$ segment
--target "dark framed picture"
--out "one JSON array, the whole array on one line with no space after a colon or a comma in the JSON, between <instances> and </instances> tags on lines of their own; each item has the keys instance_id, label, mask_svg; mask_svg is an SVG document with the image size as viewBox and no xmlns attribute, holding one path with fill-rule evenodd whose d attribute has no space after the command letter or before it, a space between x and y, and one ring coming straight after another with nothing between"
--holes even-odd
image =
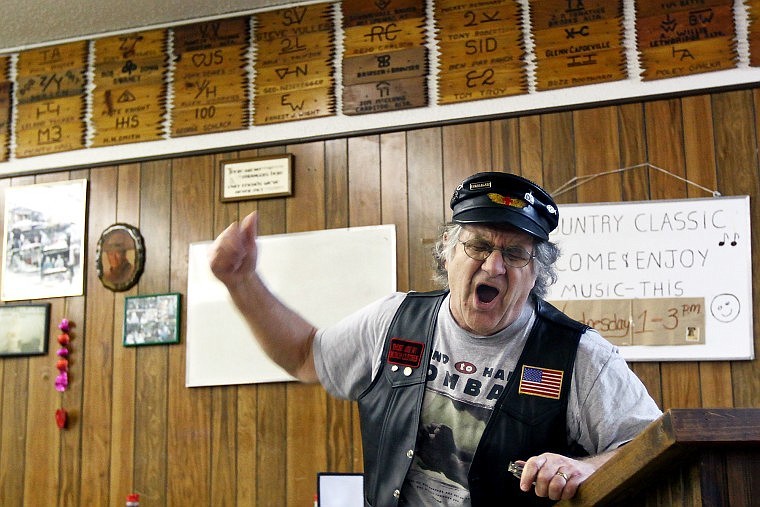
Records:
<instances>
[{"instance_id":1,"label":"dark framed picture","mask_svg":"<svg viewBox=\"0 0 760 507\"><path fill-rule=\"evenodd\" d=\"M40 303L38 304L13 304L0 306L0 356L46 355L48 344L50 303Z\"/></svg>"},{"instance_id":2,"label":"dark framed picture","mask_svg":"<svg viewBox=\"0 0 760 507\"><path fill-rule=\"evenodd\" d=\"M143 239L138 228L128 224L117 223L110 226L103 231L97 245L96 266L99 279L104 286L113 291L126 291L135 285L143 271L145 260L145 249Z\"/></svg>"},{"instance_id":3,"label":"dark framed picture","mask_svg":"<svg viewBox=\"0 0 760 507\"><path fill-rule=\"evenodd\" d=\"M289 154L234 160L225 160L220 163L221 183L221 202L289 196L292 194L293 155Z\"/></svg>"},{"instance_id":4,"label":"dark framed picture","mask_svg":"<svg viewBox=\"0 0 760 507\"><path fill-rule=\"evenodd\" d=\"M181 295L177 293L168 293L140 296L125 297L123 345L128 346L134 346L179 343L180 328L179 324Z\"/></svg>"}]
</instances>

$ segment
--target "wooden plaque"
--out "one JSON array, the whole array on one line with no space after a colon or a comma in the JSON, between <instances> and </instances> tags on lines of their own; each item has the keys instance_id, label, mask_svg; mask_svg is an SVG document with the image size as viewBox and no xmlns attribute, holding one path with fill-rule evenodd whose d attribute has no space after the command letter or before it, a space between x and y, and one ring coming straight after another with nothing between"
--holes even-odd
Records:
<instances>
[{"instance_id":1,"label":"wooden plaque","mask_svg":"<svg viewBox=\"0 0 760 507\"><path fill-rule=\"evenodd\" d=\"M333 115L335 110L335 99L333 85L324 88L301 90L279 94L279 93L255 95L254 100L254 124L262 125L309 119Z\"/></svg>"},{"instance_id":2,"label":"wooden plaque","mask_svg":"<svg viewBox=\"0 0 760 507\"><path fill-rule=\"evenodd\" d=\"M543 2L531 1L531 20L536 58L536 90L546 90L627 79L627 64L623 36L623 16L622 3L612 4L596 0L587 1L580 4L570 4L563 0L552 0Z\"/></svg>"},{"instance_id":3,"label":"wooden plaque","mask_svg":"<svg viewBox=\"0 0 760 507\"><path fill-rule=\"evenodd\" d=\"M94 48L94 86L91 123L93 127L92 147L158 140L163 138L163 126L167 115L166 104L167 86L164 78L168 70L168 59L166 53L167 30L153 30L144 32L127 34L96 40Z\"/></svg>"},{"instance_id":4,"label":"wooden plaque","mask_svg":"<svg viewBox=\"0 0 760 507\"><path fill-rule=\"evenodd\" d=\"M427 74L427 49L421 46L404 50L378 54L373 54L344 59L342 67L344 85L350 85L375 82L381 79L388 80L422 76Z\"/></svg>"},{"instance_id":5,"label":"wooden plaque","mask_svg":"<svg viewBox=\"0 0 760 507\"><path fill-rule=\"evenodd\" d=\"M332 18L333 6L330 2L310 5L281 9L254 15L254 23L256 36L255 59L254 102L253 122L257 125L271 124L333 115L335 111L334 68L332 57L336 45Z\"/></svg>"},{"instance_id":6,"label":"wooden plaque","mask_svg":"<svg viewBox=\"0 0 760 507\"><path fill-rule=\"evenodd\" d=\"M447 104L527 93L528 84L524 60L522 10L518 2L507 0L493 2L484 7L478 2L460 2L446 0L437 4L434 12L437 29L436 36L439 48L438 104Z\"/></svg>"},{"instance_id":7,"label":"wooden plaque","mask_svg":"<svg viewBox=\"0 0 760 507\"><path fill-rule=\"evenodd\" d=\"M193 24L175 29L175 63L171 136L176 137L243 129L248 126L248 74L246 67L248 59L249 30L250 20L246 17Z\"/></svg>"},{"instance_id":8,"label":"wooden plaque","mask_svg":"<svg viewBox=\"0 0 760 507\"><path fill-rule=\"evenodd\" d=\"M706 0L697 6L684 6L679 3L664 3L647 0L638 5L636 22L637 40L644 80L651 80L683 76L737 67L738 55L736 48L733 2L725 1Z\"/></svg>"},{"instance_id":9,"label":"wooden plaque","mask_svg":"<svg viewBox=\"0 0 760 507\"><path fill-rule=\"evenodd\" d=\"M87 41L82 41L20 52L17 64L18 98L16 129L16 156L20 158L84 148L86 127L84 119L85 107L85 70L87 66Z\"/></svg>"},{"instance_id":10,"label":"wooden plaque","mask_svg":"<svg viewBox=\"0 0 760 507\"><path fill-rule=\"evenodd\" d=\"M343 112L347 115L353 115L384 112L426 106L428 101L425 83L425 77L415 77L417 78L400 79L355 85L344 87L343 98Z\"/></svg>"}]
</instances>

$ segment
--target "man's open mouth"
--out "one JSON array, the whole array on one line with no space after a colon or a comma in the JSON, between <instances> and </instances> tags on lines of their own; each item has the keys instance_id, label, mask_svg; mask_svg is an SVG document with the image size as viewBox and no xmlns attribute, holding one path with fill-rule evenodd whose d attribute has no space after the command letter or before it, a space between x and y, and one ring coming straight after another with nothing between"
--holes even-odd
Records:
<instances>
[{"instance_id":1,"label":"man's open mouth","mask_svg":"<svg viewBox=\"0 0 760 507\"><path fill-rule=\"evenodd\" d=\"M477 296L479 301L486 304L490 303L497 297L499 293L498 289L489 285L483 284L479 284L476 289Z\"/></svg>"}]
</instances>

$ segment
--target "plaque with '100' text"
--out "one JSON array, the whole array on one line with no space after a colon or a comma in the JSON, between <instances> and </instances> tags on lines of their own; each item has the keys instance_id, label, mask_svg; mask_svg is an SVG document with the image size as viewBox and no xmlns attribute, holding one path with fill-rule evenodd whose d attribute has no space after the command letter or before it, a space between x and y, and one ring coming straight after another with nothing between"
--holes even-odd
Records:
<instances>
[{"instance_id":1,"label":"plaque with '100' text","mask_svg":"<svg viewBox=\"0 0 760 507\"><path fill-rule=\"evenodd\" d=\"M249 18L241 17L193 24L175 28L174 35L175 68L173 87L172 136L185 136L221 132L242 129L248 126L248 73L246 69L249 40Z\"/></svg>"}]
</instances>

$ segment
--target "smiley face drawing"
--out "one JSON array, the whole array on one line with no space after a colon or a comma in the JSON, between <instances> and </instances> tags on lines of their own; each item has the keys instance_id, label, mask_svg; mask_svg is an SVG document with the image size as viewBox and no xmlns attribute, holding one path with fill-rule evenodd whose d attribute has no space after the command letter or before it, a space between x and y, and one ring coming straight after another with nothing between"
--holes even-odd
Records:
<instances>
[{"instance_id":1,"label":"smiley face drawing","mask_svg":"<svg viewBox=\"0 0 760 507\"><path fill-rule=\"evenodd\" d=\"M725 293L715 296L712 301L710 309L711 313L716 320L724 323L728 323L736 319L740 312L740 303L737 297L732 294Z\"/></svg>"}]
</instances>

